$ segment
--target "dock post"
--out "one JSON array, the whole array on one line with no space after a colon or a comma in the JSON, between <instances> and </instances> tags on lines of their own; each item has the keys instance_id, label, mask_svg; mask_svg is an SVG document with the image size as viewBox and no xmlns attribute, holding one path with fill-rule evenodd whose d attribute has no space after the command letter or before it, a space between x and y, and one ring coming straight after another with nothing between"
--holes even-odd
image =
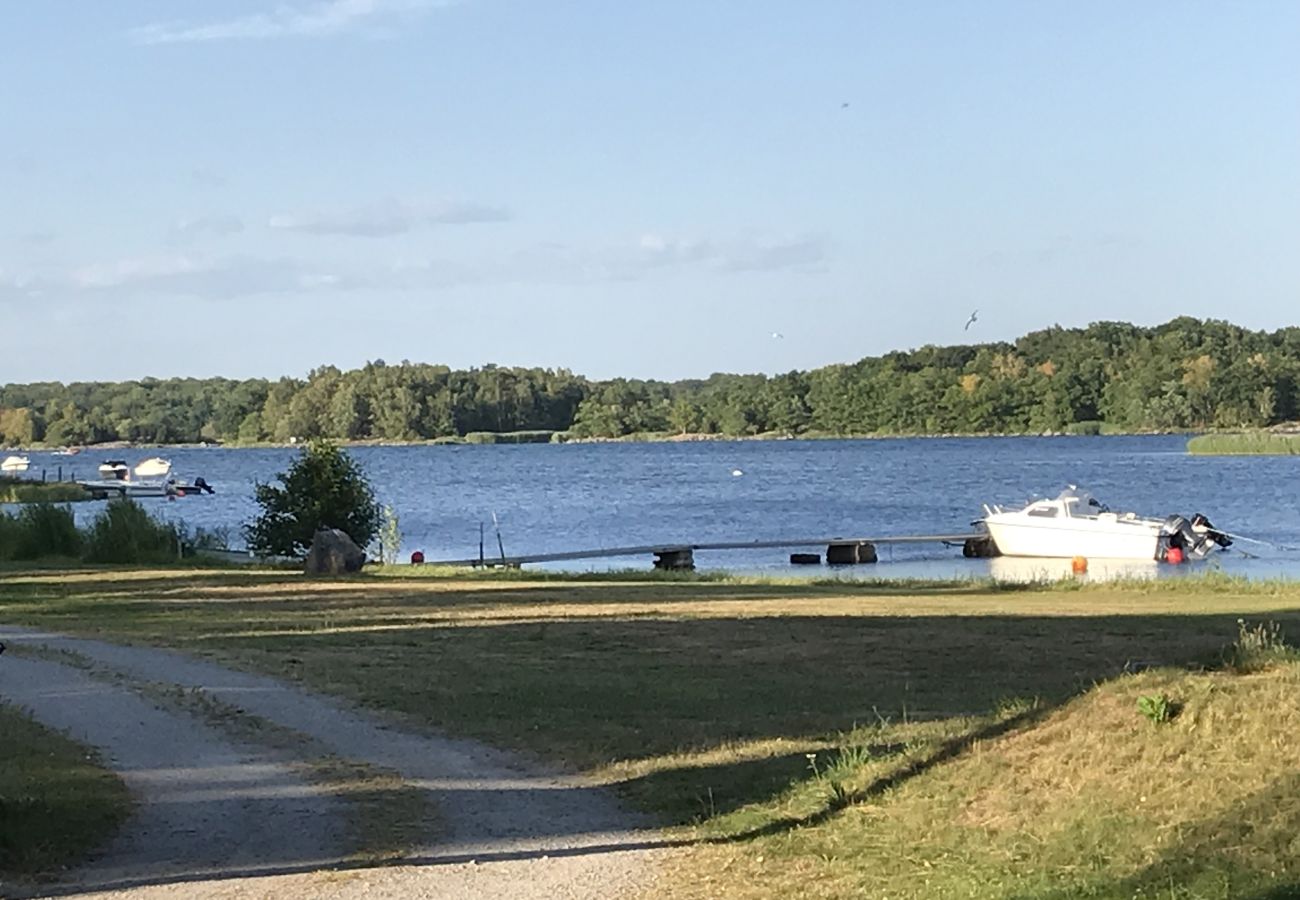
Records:
<instances>
[{"instance_id":1,"label":"dock post","mask_svg":"<svg viewBox=\"0 0 1300 900\"><path fill-rule=\"evenodd\" d=\"M869 564L876 563L878 558L875 545L869 542L843 542L833 543L828 546L826 554L826 560L829 565L840 565Z\"/></svg>"},{"instance_id":2,"label":"dock post","mask_svg":"<svg viewBox=\"0 0 1300 900\"><path fill-rule=\"evenodd\" d=\"M653 551L654 557L654 568L660 570L694 570L693 550L689 547L678 547L676 548L666 548Z\"/></svg>"}]
</instances>

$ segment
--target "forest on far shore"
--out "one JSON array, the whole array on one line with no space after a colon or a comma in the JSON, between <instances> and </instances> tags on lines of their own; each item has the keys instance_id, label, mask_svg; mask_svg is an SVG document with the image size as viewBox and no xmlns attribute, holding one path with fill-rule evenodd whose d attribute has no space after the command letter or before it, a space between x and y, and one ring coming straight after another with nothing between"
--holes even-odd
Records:
<instances>
[{"instance_id":1,"label":"forest on far shore","mask_svg":"<svg viewBox=\"0 0 1300 900\"><path fill-rule=\"evenodd\" d=\"M925 347L775 376L716 374L704 379L669 382L630 379L592 380L563 369L484 367L458 371L437 364L372 362L351 371L323 365L302 378L258 379L176 378L113 382L7 384L0 388L0 445L73 446L112 441L161 444L202 442L256 443L311 439L411 441L461 438L479 433L556 432L579 438L613 438L641 434L702 434L740 437L766 434L893 435L1185 430L1259 427L1300 418L1300 326L1256 332L1222 321L1182 317L1154 327L1102 321L1083 328L1050 327L1010 342Z\"/></svg>"}]
</instances>

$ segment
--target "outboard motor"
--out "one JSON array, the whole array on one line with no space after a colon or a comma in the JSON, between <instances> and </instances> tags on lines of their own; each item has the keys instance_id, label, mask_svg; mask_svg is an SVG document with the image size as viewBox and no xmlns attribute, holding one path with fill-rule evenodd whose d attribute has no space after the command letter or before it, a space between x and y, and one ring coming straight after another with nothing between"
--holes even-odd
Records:
<instances>
[{"instance_id":1,"label":"outboard motor","mask_svg":"<svg viewBox=\"0 0 1300 900\"><path fill-rule=\"evenodd\" d=\"M209 485L203 477L196 477L193 483L195 488L202 492L205 491L209 494L214 494L215 492L213 488Z\"/></svg>"},{"instance_id":2,"label":"outboard motor","mask_svg":"<svg viewBox=\"0 0 1300 900\"><path fill-rule=\"evenodd\" d=\"M1169 549L1176 548L1186 557L1192 556L1192 550L1195 545L1195 536L1187 519L1178 515L1170 515L1163 524L1157 552L1157 559L1164 560Z\"/></svg>"},{"instance_id":3,"label":"outboard motor","mask_svg":"<svg viewBox=\"0 0 1300 900\"><path fill-rule=\"evenodd\" d=\"M1191 521L1191 528L1196 534L1201 535L1206 539L1215 543L1225 549L1231 546L1233 542L1226 534L1215 529L1206 516L1200 513L1195 513Z\"/></svg>"}]
</instances>

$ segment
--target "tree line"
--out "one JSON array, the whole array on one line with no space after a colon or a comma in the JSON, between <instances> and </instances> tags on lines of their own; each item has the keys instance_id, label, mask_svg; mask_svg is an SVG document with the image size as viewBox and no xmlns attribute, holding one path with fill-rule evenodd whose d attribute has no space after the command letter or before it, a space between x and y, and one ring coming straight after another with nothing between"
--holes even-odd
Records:
<instances>
[{"instance_id":1,"label":"tree line","mask_svg":"<svg viewBox=\"0 0 1300 900\"><path fill-rule=\"evenodd\" d=\"M1007 342L920 348L774 376L721 374L675 382L629 379L591 380L566 370L488 366L463 371L424 363L374 361L349 372L323 365L301 379L149 378L136 381L10 384L0 387L0 444L67 446L113 441L166 444L200 442L283 442L316 438L403 441L462 438L482 433L555 432L586 438L655 434L704 434L730 436L823 434L838 435L1182 430L1257 427L1300 418L1300 327L1256 332L1222 321L1182 317L1154 327L1102 321L1083 328L1050 327Z\"/></svg>"}]
</instances>

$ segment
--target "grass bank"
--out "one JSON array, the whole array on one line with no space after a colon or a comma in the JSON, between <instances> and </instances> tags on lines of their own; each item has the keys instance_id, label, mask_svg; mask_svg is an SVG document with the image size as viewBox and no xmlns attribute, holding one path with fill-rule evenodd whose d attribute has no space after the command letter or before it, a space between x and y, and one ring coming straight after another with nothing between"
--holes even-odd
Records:
<instances>
[{"instance_id":1,"label":"grass bank","mask_svg":"<svg viewBox=\"0 0 1300 900\"><path fill-rule=\"evenodd\" d=\"M1300 434L1284 434L1262 431L1250 432L1199 435L1188 440L1187 449L1190 454L1201 455L1295 455L1300 454Z\"/></svg>"},{"instance_id":2,"label":"grass bank","mask_svg":"<svg viewBox=\"0 0 1300 900\"><path fill-rule=\"evenodd\" d=\"M78 485L70 482L44 482L0 476L0 504L53 503L78 502L92 499L90 494Z\"/></svg>"},{"instance_id":3,"label":"grass bank","mask_svg":"<svg viewBox=\"0 0 1300 900\"><path fill-rule=\"evenodd\" d=\"M377 577L318 582L285 572L84 569L61 572L9 570L0 574L0 620L170 646L277 675L439 728L516 748L598 778L662 819L685 846L678 875L661 890L683 896L1034 896L1240 896L1300 879L1289 836L1300 832L1300 798L1288 781L1300 767L1292 736L1300 719L1300 676L1285 658L1272 668L1240 675L1219 668L1242 620L1269 621L1300 635L1300 585L1248 583L1222 577L1125 585L996 587L980 583L778 583L741 579L527 576ZM1172 721L1155 726L1137 711L1137 697L1162 693L1183 708Z\"/></svg>"},{"instance_id":4,"label":"grass bank","mask_svg":"<svg viewBox=\"0 0 1300 900\"><path fill-rule=\"evenodd\" d=\"M17 710L0 703L0 813L0 895L4 894L4 881L27 879L76 861L111 836L126 818L131 808L128 792L119 778L101 766L95 753L58 733L42 727Z\"/></svg>"}]
</instances>

